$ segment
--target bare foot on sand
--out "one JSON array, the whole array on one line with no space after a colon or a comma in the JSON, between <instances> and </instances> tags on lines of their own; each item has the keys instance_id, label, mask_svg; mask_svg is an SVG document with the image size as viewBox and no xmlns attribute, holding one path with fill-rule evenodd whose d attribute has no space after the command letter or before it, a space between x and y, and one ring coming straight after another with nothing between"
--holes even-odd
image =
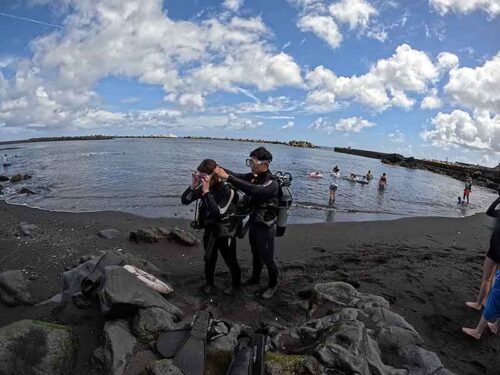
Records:
<instances>
[{"instance_id":1,"label":"bare foot on sand","mask_svg":"<svg viewBox=\"0 0 500 375\"><path fill-rule=\"evenodd\" d=\"M462 330L464 333L478 340L480 339L481 335L482 334L478 333L476 329L463 327Z\"/></svg>"},{"instance_id":2,"label":"bare foot on sand","mask_svg":"<svg viewBox=\"0 0 500 375\"><path fill-rule=\"evenodd\" d=\"M466 302L465 305L476 310L481 310L482 306L482 305L475 302Z\"/></svg>"},{"instance_id":3,"label":"bare foot on sand","mask_svg":"<svg viewBox=\"0 0 500 375\"><path fill-rule=\"evenodd\" d=\"M498 334L499 324L497 323L492 323L488 322L487 324L490 330L494 335Z\"/></svg>"}]
</instances>

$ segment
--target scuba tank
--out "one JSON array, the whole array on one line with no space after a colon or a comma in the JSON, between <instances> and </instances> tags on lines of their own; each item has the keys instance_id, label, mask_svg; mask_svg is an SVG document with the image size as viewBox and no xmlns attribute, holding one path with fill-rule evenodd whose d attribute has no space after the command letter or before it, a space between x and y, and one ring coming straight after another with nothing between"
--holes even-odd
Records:
<instances>
[{"instance_id":1,"label":"scuba tank","mask_svg":"<svg viewBox=\"0 0 500 375\"><path fill-rule=\"evenodd\" d=\"M287 223L288 219L288 211L292 204L293 200L292 194L290 188L292 177L290 173L283 173L279 171L275 173L275 177L278 182L280 187L278 197L279 200L278 205L278 215L276 224L277 228L276 236L279 237L283 236L286 230Z\"/></svg>"}]
</instances>

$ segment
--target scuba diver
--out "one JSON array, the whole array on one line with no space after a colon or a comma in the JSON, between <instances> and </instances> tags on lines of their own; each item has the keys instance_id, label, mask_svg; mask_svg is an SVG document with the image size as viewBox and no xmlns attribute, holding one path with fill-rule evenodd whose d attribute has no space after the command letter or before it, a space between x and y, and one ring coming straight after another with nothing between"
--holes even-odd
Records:
<instances>
[{"instance_id":1,"label":"scuba diver","mask_svg":"<svg viewBox=\"0 0 500 375\"><path fill-rule=\"evenodd\" d=\"M272 154L262 146L250 152L250 158L246 160L246 165L251 168L251 173L240 174L225 170L220 167L215 168L214 174L227 181L237 189L248 195L248 203L252 210L249 220L249 238L253 259L253 271L250 278L243 285L259 285L261 273L264 263L268 271L269 283L262 293L262 298L269 299L277 292L279 272L274 256L274 241L277 234L277 224L279 212L279 199L280 185L277 179L269 170L269 166L272 161Z\"/></svg>"},{"instance_id":2,"label":"scuba diver","mask_svg":"<svg viewBox=\"0 0 500 375\"><path fill-rule=\"evenodd\" d=\"M230 185L223 182L219 176L213 174L217 164L214 160L204 159L192 175L192 182L182 195L181 200L183 204L187 205L197 200L201 200L197 207L198 215L192 223L192 227L196 229L204 228L203 242L205 250L205 274L206 284L203 288L204 293L209 294L215 290L214 276L219 250L231 273L233 284L222 292L226 295L234 295L239 289L241 282L241 273L236 254L236 232L238 225L238 219L234 215L236 208L237 195Z\"/></svg>"}]
</instances>

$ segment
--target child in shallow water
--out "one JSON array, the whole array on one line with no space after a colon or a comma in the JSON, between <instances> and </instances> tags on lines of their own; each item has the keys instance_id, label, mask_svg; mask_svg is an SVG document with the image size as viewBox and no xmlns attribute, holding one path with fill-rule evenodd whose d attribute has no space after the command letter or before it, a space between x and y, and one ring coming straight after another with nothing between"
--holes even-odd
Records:
<instances>
[{"instance_id":1,"label":"child in shallow water","mask_svg":"<svg viewBox=\"0 0 500 375\"><path fill-rule=\"evenodd\" d=\"M497 334L498 332L500 320L500 270L497 269L496 274L495 281L490 293L482 316L476 328L469 328L463 327L462 330L464 333L476 339L480 339L481 335L486 327L487 325L493 334Z\"/></svg>"}]
</instances>

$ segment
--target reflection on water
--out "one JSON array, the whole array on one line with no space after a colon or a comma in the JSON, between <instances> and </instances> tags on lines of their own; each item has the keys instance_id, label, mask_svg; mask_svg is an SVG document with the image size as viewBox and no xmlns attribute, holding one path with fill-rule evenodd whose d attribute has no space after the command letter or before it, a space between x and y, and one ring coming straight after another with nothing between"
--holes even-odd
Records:
<instances>
[{"instance_id":1,"label":"reflection on water","mask_svg":"<svg viewBox=\"0 0 500 375\"><path fill-rule=\"evenodd\" d=\"M7 201L19 204L25 204L53 210L79 211L118 210L153 217L163 216L192 217L194 207L180 205L180 195L190 182L190 173L202 159L209 157L218 161L223 167L242 172L248 171L244 161L258 144L238 142L177 139L116 139L118 140L53 142L19 145L15 152L18 158L13 158L14 151L9 152L12 166L4 169L3 174L28 173L34 177L24 184L39 193L32 196L17 195L14 191L19 188L6 184ZM413 170L383 164L377 160L336 153L328 149L305 149L276 145L265 145L274 155L272 170L293 173L292 191L294 196L294 205L291 211L290 222L312 222L387 219L409 216L463 216L484 210L497 195L487 189L474 186L469 206L456 205L457 198L463 192L463 183L448 177L421 170ZM342 177L353 173L363 176L370 169L375 177L367 186L340 179L335 204L328 208L329 185L330 181L329 172L335 165L339 166ZM387 191L377 190L378 177L385 172L388 177ZM322 170L324 179L312 179L307 176L313 170Z\"/></svg>"}]
</instances>

